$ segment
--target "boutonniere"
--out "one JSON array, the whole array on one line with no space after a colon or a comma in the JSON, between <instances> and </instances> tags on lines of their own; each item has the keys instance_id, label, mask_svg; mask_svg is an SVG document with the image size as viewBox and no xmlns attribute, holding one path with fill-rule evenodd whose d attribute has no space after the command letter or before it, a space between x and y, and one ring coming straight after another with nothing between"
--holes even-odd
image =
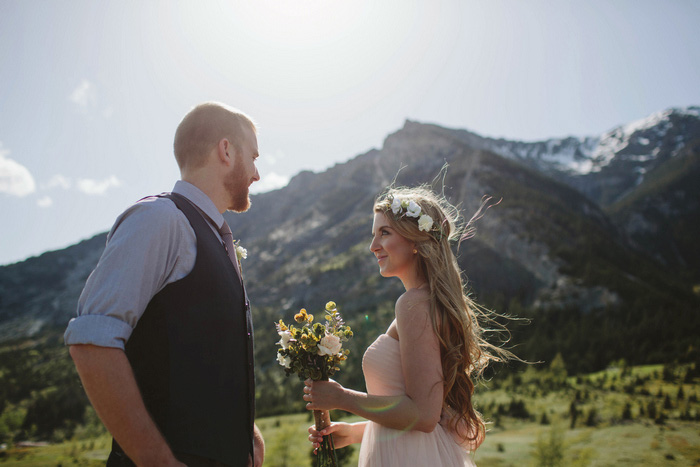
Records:
<instances>
[{"instance_id":1,"label":"boutonniere","mask_svg":"<svg viewBox=\"0 0 700 467\"><path fill-rule=\"evenodd\" d=\"M236 256L239 266L240 268L241 266L241 260L243 259L247 259L247 249L241 246L240 244L240 240L238 240L234 242L235 252L236 250Z\"/></svg>"}]
</instances>

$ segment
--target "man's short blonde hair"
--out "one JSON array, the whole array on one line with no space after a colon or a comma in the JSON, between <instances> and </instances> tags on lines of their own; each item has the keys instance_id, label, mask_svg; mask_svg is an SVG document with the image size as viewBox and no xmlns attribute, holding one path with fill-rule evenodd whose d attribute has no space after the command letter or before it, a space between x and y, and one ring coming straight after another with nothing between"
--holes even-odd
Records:
<instances>
[{"instance_id":1,"label":"man's short blonde hair","mask_svg":"<svg viewBox=\"0 0 700 467\"><path fill-rule=\"evenodd\" d=\"M197 168L204 165L209 154L223 138L229 139L236 151L240 150L241 143L246 127L256 133L256 127L252 119L243 113L227 105L216 102L206 102L196 106L186 114L178 126L174 137L174 154L180 169Z\"/></svg>"}]
</instances>

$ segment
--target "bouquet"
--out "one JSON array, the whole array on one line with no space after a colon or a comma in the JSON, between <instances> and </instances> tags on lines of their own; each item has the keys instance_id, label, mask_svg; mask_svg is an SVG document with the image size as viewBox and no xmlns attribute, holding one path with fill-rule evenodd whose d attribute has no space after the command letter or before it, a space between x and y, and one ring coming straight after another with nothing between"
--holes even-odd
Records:
<instances>
[{"instance_id":1,"label":"bouquet","mask_svg":"<svg viewBox=\"0 0 700 467\"><path fill-rule=\"evenodd\" d=\"M277 331L281 338L278 343L281 347L277 352L277 361L284 367L287 376L294 373L303 381L309 378L316 381L326 381L338 370L340 362L346 360L350 350L343 349L343 345L353 334L351 328L344 323L334 302L330 301L325 306L325 324L318 322L314 323L314 316L303 309L293 317L300 327L292 325L288 326L281 319L276 325ZM334 450L332 435L324 436L318 451L317 466L321 467L332 466L337 466L337 459ZM328 411L314 410L315 426L319 431L331 424Z\"/></svg>"}]
</instances>

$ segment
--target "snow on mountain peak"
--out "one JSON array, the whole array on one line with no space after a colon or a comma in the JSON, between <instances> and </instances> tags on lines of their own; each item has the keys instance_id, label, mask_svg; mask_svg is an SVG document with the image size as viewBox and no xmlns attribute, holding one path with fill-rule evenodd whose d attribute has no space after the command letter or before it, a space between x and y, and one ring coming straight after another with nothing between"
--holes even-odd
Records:
<instances>
[{"instance_id":1,"label":"snow on mountain peak","mask_svg":"<svg viewBox=\"0 0 700 467\"><path fill-rule=\"evenodd\" d=\"M647 117L630 123L624 126L620 127L625 137L628 137L632 135L636 132L646 130L655 127L659 127L661 132L665 133L671 124L669 117L675 111L672 109L667 109L667 110L654 113Z\"/></svg>"},{"instance_id":2,"label":"snow on mountain peak","mask_svg":"<svg viewBox=\"0 0 700 467\"><path fill-rule=\"evenodd\" d=\"M700 118L700 107L691 106L683 108L673 108L651 114L647 117L616 128L602 135L599 143L592 154L592 163L591 171L595 172L599 171L610 163L616 155L632 144L643 147L648 146L653 142L661 142L673 127L672 116ZM629 158L648 158L654 149L650 148L644 154L630 155ZM678 148L682 147L684 142L679 141Z\"/></svg>"},{"instance_id":3,"label":"snow on mountain peak","mask_svg":"<svg viewBox=\"0 0 700 467\"><path fill-rule=\"evenodd\" d=\"M615 160L638 163L638 167L644 168L640 175L644 174L647 166L660 156L679 154L690 138L695 138L700 132L700 106L689 106L680 108L672 108L652 114L644 118L615 128L599 136L554 138L530 142L484 137L461 129L455 133L459 139L473 147L488 150L507 158L523 161L543 171L565 172L575 177L599 172ZM422 126L407 120L404 129Z\"/></svg>"}]
</instances>

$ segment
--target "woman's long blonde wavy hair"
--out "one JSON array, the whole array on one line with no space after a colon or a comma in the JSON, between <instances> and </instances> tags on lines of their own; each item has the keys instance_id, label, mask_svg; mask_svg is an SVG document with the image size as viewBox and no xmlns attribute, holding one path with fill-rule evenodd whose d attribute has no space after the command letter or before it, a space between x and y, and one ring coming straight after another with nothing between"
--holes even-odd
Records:
<instances>
[{"instance_id":1,"label":"woman's long blonde wavy hair","mask_svg":"<svg viewBox=\"0 0 700 467\"><path fill-rule=\"evenodd\" d=\"M470 299L465 290L465 285L455 256L450 245L450 241L463 239L473 233L472 221L479 217L484 203L470 222L460 227L458 210L442 196L438 196L427 186L412 188L390 188L375 201L374 211L385 215L389 224L399 234L416 245L420 268L429 285L430 295L430 313L432 326L439 340L444 387L443 410L451 414L449 428L460 436L465 444L478 447L485 435L485 425L480 413L473 407L474 378L479 378L490 361L505 361L511 354L506 350L488 343L484 338L480 321L491 322L490 313ZM417 218L406 216L404 210L395 215L391 208L392 200L396 197L403 201L413 201L421 207L421 214L428 214L434 221L434 228L429 232L419 230Z\"/></svg>"}]
</instances>

